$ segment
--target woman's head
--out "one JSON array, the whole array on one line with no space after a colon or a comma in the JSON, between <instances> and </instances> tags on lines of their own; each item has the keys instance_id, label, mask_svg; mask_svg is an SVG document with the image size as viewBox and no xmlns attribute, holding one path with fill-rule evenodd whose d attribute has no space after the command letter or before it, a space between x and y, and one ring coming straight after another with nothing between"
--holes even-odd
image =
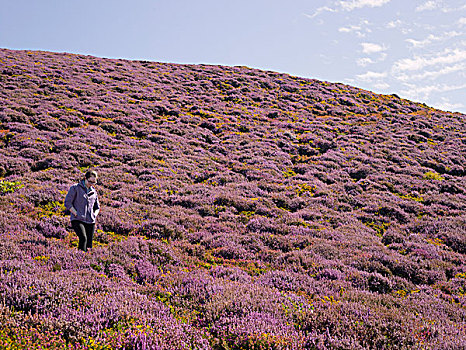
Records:
<instances>
[{"instance_id":1,"label":"woman's head","mask_svg":"<svg viewBox=\"0 0 466 350\"><path fill-rule=\"evenodd\" d=\"M94 185L97 181L98 176L96 171L94 171L90 170L86 172L85 175L86 186L89 187L88 185Z\"/></svg>"}]
</instances>

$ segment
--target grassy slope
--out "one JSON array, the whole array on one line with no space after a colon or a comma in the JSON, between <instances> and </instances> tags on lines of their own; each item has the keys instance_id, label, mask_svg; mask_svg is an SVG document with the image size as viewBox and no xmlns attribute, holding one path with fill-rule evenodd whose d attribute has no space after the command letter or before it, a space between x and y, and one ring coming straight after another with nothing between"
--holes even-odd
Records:
<instances>
[{"instance_id":1,"label":"grassy slope","mask_svg":"<svg viewBox=\"0 0 466 350\"><path fill-rule=\"evenodd\" d=\"M347 86L240 67L195 66L104 59L66 54L0 50L0 218L0 259L4 325L0 335L3 342L36 341L36 330L58 347L66 342L92 348L89 342L119 346L146 342L147 346L196 343L199 348L247 348L248 342L268 348L336 348L459 347L465 340L466 244L465 219L465 115L444 112L392 96L384 96ZM61 210L63 197L70 185L91 165L101 174L98 189L102 204L96 248L86 256L75 250L76 241ZM24 326L26 334L18 335L18 326ZM108 305L104 311L101 307L103 295Z\"/></svg>"}]
</instances>

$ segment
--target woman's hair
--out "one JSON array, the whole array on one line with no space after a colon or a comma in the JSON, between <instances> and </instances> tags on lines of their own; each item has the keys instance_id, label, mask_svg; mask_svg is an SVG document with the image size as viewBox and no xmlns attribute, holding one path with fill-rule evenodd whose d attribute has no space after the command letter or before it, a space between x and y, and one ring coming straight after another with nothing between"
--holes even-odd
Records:
<instances>
[{"instance_id":1,"label":"woman's hair","mask_svg":"<svg viewBox=\"0 0 466 350\"><path fill-rule=\"evenodd\" d=\"M86 172L85 175L85 179L88 179L92 177L96 177L97 178L98 176L96 171L90 170Z\"/></svg>"}]
</instances>

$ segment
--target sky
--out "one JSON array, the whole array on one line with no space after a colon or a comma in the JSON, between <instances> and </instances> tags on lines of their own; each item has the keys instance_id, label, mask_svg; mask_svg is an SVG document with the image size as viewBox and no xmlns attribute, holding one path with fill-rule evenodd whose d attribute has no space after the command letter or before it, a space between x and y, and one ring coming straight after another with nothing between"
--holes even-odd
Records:
<instances>
[{"instance_id":1,"label":"sky","mask_svg":"<svg viewBox=\"0 0 466 350\"><path fill-rule=\"evenodd\" d=\"M382 94L396 94L403 98L445 110L466 113L466 3L462 0L208 0L0 0L0 48L76 53L109 58L118 58L178 63L244 66L286 73L296 76L343 83Z\"/></svg>"}]
</instances>

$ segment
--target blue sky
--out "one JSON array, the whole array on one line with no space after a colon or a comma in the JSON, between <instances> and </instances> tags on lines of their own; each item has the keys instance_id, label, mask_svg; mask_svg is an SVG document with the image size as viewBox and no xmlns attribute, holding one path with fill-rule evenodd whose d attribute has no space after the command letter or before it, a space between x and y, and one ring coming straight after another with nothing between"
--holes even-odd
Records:
<instances>
[{"instance_id":1,"label":"blue sky","mask_svg":"<svg viewBox=\"0 0 466 350\"><path fill-rule=\"evenodd\" d=\"M446 110L466 113L466 4L461 0L234 0L0 0L0 48L23 49L78 53L113 58L139 59L162 62L240 65L283 72L298 76L348 84L384 94L395 93L402 97Z\"/></svg>"}]
</instances>

